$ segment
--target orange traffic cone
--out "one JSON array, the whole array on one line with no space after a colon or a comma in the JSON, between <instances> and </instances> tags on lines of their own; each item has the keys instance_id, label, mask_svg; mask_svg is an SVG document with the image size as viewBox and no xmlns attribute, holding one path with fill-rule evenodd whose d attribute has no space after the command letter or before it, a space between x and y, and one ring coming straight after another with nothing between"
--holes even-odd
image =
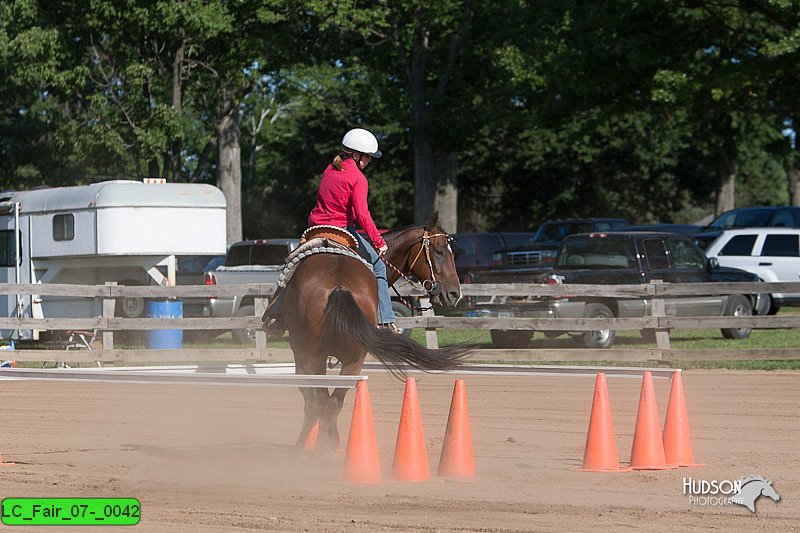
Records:
<instances>
[{"instance_id":1,"label":"orange traffic cone","mask_svg":"<svg viewBox=\"0 0 800 533\"><path fill-rule=\"evenodd\" d=\"M694 463L688 420L684 395L681 370L676 370L673 375L662 440L665 453L666 464L684 467L696 467L705 465Z\"/></svg>"},{"instance_id":2,"label":"orange traffic cone","mask_svg":"<svg viewBox=\"0 0 800 533\"><path fill-rule=\"evenodd\" d=\"M359 381L357 387L353 415L351 421L345 458L346 480L353 483L372 484L381 483L381 472L370 399L366 381Z\"/></svg>"},{"instance_id":3,"label":"orange traffic cone","mask_svg":"<svg viewBox=\"0 0 800 533\"><path fill-rule=\"evenodd\" d=\"M596 376L596 381L583 462L583 471L598 472L621 472L631 470L619 468L618 455L615 439L613 423L605 373L599 372Z\"/></svg>"},{"instance_id":4,"label":"orange traffic cone","mask_svg":"<svg viewBox=\"0 0 800 533\"><path fill-rule=\"evenodd\" d=\"M471 432L464 380L456 380L441 454L438 469L438 475L455 478L466 479L471 479L475 477L475 468Z\"/></svg>"},{"instance_id":5,"label":"orange traffic cone","mask_svg":"<svg viewBox=\"0 0 800 533\"><path fill-rule=\"evenodd\" d=\"M630 461L630 466L635 470L647 469L654 470L671 468L666 465L663 443L661 436L660 425L651 372L645 370L643 377Z\"/></svg>"},{"instance_id":6,"label":"orange traffic cone","mask_svg":"<svg viewBox=\"0 0 800 533\"><path fill-rule=\"evenodd\" d=\"M429 476L429 468L415 378L409 377L406 381L406 386L397 437L393 466L393 473L396 480L403 481L410 481L415 482L428 480Z\"/></svg>"},{"instance_id":7,"label":"orange traffic cone","mask_svg":"<svg viewBox=\"0 0 800 533\"><path fill-rule=\"evenodd\" d=\"M319 420L317 420L315 424L310 431L304 446L304 452L312 452L315 448L319 430Z\"/></svg>"}]
</instances>

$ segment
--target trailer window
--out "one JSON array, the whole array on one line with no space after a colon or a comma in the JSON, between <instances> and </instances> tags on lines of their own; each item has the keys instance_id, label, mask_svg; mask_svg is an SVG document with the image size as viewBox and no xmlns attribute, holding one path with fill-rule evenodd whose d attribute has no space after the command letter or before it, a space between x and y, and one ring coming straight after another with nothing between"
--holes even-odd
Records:
<instances>
[{"instance_id":1,"label":"trailer window","mask_svg":"<svg viewBox=\"0 0 800 533\"><path fill-rule=\"evenodd\" d=\"M16 249L14 241L14 230L0 230L0 266L5 267L15 267L15 261ZM22 253L21 232L17 232L20 239L19 248L20 246L20 257Z\"/></svg>"},{"instance_id":2,"label":"trailer window","mask_svg":"<svg viewBox=\"0 0 800 533\"><path fill-rule=\"evenodd\" d=\"M53 237L55 241L65 241L74 239L74 214L60 214L53 217Z\"/></svg>"}]
</instances>

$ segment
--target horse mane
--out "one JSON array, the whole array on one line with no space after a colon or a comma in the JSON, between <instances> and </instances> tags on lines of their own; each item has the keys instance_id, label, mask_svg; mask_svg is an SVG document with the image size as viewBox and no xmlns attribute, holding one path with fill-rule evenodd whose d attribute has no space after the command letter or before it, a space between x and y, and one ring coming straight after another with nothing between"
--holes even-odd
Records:
<instances>
[{"instance_id":1,"label":"horse mane","mask_svg":"<svg viewBox=\"0 0 800 533\"><path fill-rule=\"evenodd\" d=\"M429 231L438 225L442 232L446 233L446 231L438 222L438 212L434 212L429 219L423 226L413 225L406 226L398 228L392 229L383 234L386 236L395 236L407 231L418 229L421 227L426 230Z\"/></svg>"},{"instance_id":2,"label":"horse mane","mask_svg":"<svg viewBox=\"0 0 800 533\"><path fill-rule=\"evenodd\" d=\"M758 475L749 475L751 476L747 476L743 477L739 480L742 486L754 481L761 481L766 483L770 482L763 477L764 476Z\"/></svg>"}]
</instances>

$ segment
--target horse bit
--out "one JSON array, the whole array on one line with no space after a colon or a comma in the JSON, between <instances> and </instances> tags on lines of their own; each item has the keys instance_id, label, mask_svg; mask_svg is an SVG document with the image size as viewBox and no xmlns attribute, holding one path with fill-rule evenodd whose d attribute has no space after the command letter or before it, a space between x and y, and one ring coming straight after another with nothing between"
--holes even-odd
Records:
<instances>
[{"instance_id":1,"label":"horse bit","mask_svg":"<svg viewBox=\"0 0 800 533\"><path fill-rule=\"evenodd\" d=\"M451 236L445 233L440 233L429 235L427 228L421 239L421 245L414 259L409 266L409 270L412 270L414 266L421 256L423 251L425 252L425 259L432 278L421 281L421 288L431 296L437 296L441 294L443 289L441 283L436 279L436 275L432 263L430 253L431 239L438 237L445 237L449 246L453 239ZM416 286L415 282L408 277L401 271L381 256L381 260L398 274L412 286Z\"/></svg>"}]
</instances>

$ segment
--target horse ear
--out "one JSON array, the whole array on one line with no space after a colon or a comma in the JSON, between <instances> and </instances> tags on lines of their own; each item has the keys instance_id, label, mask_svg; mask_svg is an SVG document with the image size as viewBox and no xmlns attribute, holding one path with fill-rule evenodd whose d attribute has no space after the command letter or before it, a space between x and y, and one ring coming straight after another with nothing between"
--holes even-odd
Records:
<instances>
[{"instance_id":1,"label":"horse ear","mask_svg":"<svg viewBox=\"0 0 800 533\"><path fill-rule=\"evenodd\" d=\"M428 228L433 228L438 222L438 211L434 211L428 221L425 225Z\"/></svg>"}]
</instances>

